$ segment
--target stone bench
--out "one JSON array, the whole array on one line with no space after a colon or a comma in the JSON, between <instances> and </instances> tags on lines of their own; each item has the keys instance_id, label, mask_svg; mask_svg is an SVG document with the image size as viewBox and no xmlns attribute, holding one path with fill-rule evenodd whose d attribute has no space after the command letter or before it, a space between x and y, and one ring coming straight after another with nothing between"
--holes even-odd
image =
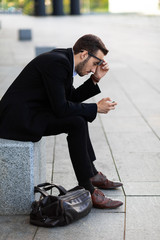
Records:
<instances>
[{"instance_id":1,"label":"stone bench","mask_svg":"<svg viewBox=\"0 0 160 240\"><path fill-rule=\"evenodd\" d=\"M28 142L14 141L10 140L0 139L0 215L26 214L30 212L31 208L31 204L34 200L34 185L41 183L46 181L46 164L44 155L45 151L44 147L45 147L44 141L43 139L36 143Z\"/></svg>"},{"instance_id":2,"label":"stone bench","mask_svg":"<svg viewBox=\"0 0 160 240\"><path fill-rule=\"evenodd\" d=\"M22 41L27 41L32 40L32 34L31 29L19 29L18 33L19 35L19 40Z\"/></svg>"}]
</instances>

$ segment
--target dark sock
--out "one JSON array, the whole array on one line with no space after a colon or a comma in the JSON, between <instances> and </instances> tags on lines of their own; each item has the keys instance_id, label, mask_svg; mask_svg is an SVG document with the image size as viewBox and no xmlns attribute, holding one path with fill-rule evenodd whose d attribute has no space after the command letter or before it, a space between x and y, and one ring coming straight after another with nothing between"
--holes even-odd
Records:
<instances>
[{"instance_id":1,"label":"dark sock","mask_svg":"<svg viewBox=\"0 0 160 240\"><path fill-rule=\"evenodd\" d=\"M85 188L87 190L88 190L92 195L95 189L90 180L86 180L85 182L79 182L79 186L81 186Z\"/></svg>"},{"instance_id":2,"label":"dark sock","mask_svg":"<svg viewBox=\"0 0 160 240\"><path fill-rule=\"evenodd\" d=\"M92 168L94 175L94 176L98 174L98 172L93 162L92 163Z\"/></svg>"}]
</instances>

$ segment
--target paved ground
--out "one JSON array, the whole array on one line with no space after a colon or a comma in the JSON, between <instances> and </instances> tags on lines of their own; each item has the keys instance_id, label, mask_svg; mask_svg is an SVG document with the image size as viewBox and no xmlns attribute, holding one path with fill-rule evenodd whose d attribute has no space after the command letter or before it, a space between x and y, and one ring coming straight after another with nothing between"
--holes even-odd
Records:
<instances>
[{"instance_id":1,"label":"paved ground","mask_svg":"<svg viewBox=\"0 0 160 240\"><path fill-rule=\"evenodd\" d=\"M123 189L111 191L104 191L106 195L122 200L125 204L117 210L102 210L92 209L91 213L85 218L66 227L50 229L39 228L29 225L29 216L0 216L0 240L22 240L60 239L71 240L92 239L97 240L101 239L110 240L137 240L145 239L159 240L160 231L160 117L160 17L156 16L121 15L99 15L71 17L53 17L37 18L25 16L0 16L1 27L0 32L0 98L21 69L35 56L35 47L40 46L63 47L71 47L77 38L87 33L97 34L103 39L110 51L107 59L111 68L108 75L100 82L102 93L90 101L97 101L105 96L109 96L118 102L117 109L107 115L99 115L92 125L90 123L90 131L97 156L97 168L107 175L109 179L120 180L124 183ZM47 144L47 181L51 180L68 188L77 184L70 162L66 144L66 136L62 135L46 138ZM18 41L18 32L19 28L32 28L33 41L23 42ZM75 78L76 86L85 79Z\"/></svg>"}]
</instances>

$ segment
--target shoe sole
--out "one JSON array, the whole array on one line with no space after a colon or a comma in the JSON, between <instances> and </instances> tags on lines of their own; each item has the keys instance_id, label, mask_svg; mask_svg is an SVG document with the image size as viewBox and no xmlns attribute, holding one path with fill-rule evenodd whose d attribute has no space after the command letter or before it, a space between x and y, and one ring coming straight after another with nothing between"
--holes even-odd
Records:
<instances>
[{"instance_id":1,"label":"shoe sole","mask_svg":"<svg viewBox=\"0 0 160 240\"><path fill-rule=\"evenodd\" d=\"M100 185L101 186L96 185L98 186L94 185L96 187L100 189L107 190L113 190L123 186L124 185L119 185L121 186L107 188L107 187Z\"/></svg>"},{"instance_id":2,"label":"shoe sole","mask_svg":"<svg viewBox=\"0 0 160 240\"><path fill-rule=\"evenodd\" d=\"M119 207L123 205L123 203L119 204L118 206L108 207L104 206L104 207L97 205L93 205L94 208L103 209L114 209Z\"/></svg>"}]
</instances>

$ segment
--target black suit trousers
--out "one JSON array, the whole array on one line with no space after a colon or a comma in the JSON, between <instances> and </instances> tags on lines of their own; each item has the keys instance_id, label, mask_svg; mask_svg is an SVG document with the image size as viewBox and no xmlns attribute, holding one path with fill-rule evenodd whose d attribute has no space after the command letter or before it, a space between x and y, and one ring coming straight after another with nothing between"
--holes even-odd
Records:
<instances>
[{"instance_id":1,"label":"black suit trousers","mask_svg":"<svg viewBox=\"0 0 160 240\"><path fill-rule=\"evenodd\" d=\"M47 128L44 134L44 136L55 135L63 133L67 133L68 134L67 139L69 152L72 163L78 182L84 182L88 180L92 177L94 176L93 168L93 164L92 162L96 159L94 151L90 140L88 128L88 123L83 117L79 116L72 116L70 117L60 118L56 119L55 117L49 119L49 123Z\"/></svg>"}]
</instances>

